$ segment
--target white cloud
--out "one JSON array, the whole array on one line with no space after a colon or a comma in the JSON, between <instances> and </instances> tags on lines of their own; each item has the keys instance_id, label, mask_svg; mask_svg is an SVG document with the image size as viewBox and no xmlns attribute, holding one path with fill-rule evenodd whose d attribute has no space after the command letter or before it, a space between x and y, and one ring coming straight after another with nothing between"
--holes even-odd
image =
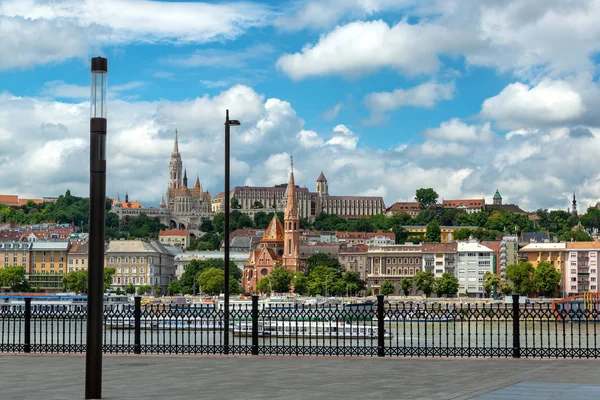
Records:
<instances>
[{"instance_id":1,"label":"white cloud","mask_svg":"<svg viewBox=\"0 0 600 400\"><path fill-rule=\"evenodd\" d=\"M106 0L99 2L92 0L59 0L51 3L41 0L5 0L0 6L0 15L11 17L20 17L35 21L40 20L73 21L76 25L90 29L91 37L101 42L113 43L152 42L168 41L179 43L200 43L221 39L233 39L245 32L248 28L265 25L272 12L267 6L256 3L244 2L216 4L205 3L132 0Z\"/></svg>"},{"instance_id":2,"label":"white cloud","mask_svg":"<svg viewBox=\"0 0 600 400\"><path fill-rule=\"evenodd\" d=\"M329 27L345 16L353 18L359 18L369 16L383 11L400 10L405 8L415 3L411 0L317 0L319 1L312 0L303 2L289 15L285 15L278 17L275 21L275 25L279 28L286 31L291 31L306 28L316 29Z\"/></svg>"},{"instance_id":3,"label":"white cloud","mask_svg":"<svg viewBox=\"0 0 600 400\"><path fill-rule=\"evenodd\" d=\"M331 138L325 143L325 145L342 148L347 150L351 150L356 148L358 141L358 137L349 129L345 125L341 124L336 126L333 130L333 134Z\"/></svg>"},{"instance_id":4,"label":"white cloud","mask_svg":"<svg viewBox=\"0 0 600 400\"><path fill-rule=\"evenodd\" d=\"M545 79L533 87L520 83L512 83L505 88L496 96L486 99L483 103L481 113L482 117L496 120L499 126L504 129L523 129L554 124L558 124L571 122L582 116L585 110L581 95L568 83L560 80L554 81Z\"/></svg>"},{"instance_id":5,"label":"white cloud","mask_svg":"<svg viewBox=\"0 0 600 400\"><path fill-rule=\"evenodd\" d=\"M336 104L330 109L325 111L322 115L323 118L329 121L330 121L336 118L341 110L343 106L342 102L340 102Z\"/></svg>"},{"instance_id":6,"label":"white cloud","mask_svg":"<svg viewBox=\"0 0 600 400\"><path fill-rule=\"evenodd\" d=\"M324 142L323 140L316 132L307 130L302 130L297 134L297 138L300 145L307 148L318 147L323 146Z\"/></svg>"},{"instance_id":7,"label":"white cloud","mask_svg":"<svg viewBox=\"0 0 600 400\"><path fill-rule=\"evenodd\" d=\"M423 135L429 139L446 141L469 142L475 142L488 141L492 136L491 128L489 122L479 126L469 125L457 118L452 119L441 123L439 127L435 128L431 128L424 130Z\"/></svg>"},{"instance_id":8,"label":"white cloud","mask_svg":"<svg viewBox=\"0 0 600 400\"><path fill-rule=\"evenodd\" d=\"M16 68L25 68L55 62L60 62L73 57L83 57L87 55L87 48L88 44L83 30L67 21L62 22L50 21L34 21L20 17L12 18L4 17L0 11L0 55L0 70ZM0 3L0 10L4 6Z\"/></svg>"},{"instance_id":9,"label":"white cloud","mask_svg":"<svg viewBox=\"0 0 600 400\"><path fill-rule=\"evenodd\" d=\"M321 36L315 45L307 45L298 53L283 55L276 65L292 78L298 80L309 77L339 74L351 76L363 74L385 67L393 68L409 74L418 74L435 72L440 65L437 55L439 51L450 48L456 35L442 26L425 23L412 25L403 20L391 27L385 22L380 20L367 22L357 21L343 26L339 26L329 33Z\"/></svg>"},{"instance_id":10,"label":"white cloud","mask_svg":"<svg viewBox=\"0 0 600 400\"><path fill-rule=\"evenodd\" d=\"M90 99L90 87L81 85L69 84L62 81L51 81L45 83L41 94L57 98L78 99ZM132 81L124 84L112 85L110 86L107 94L108 98L113 98L118 96L122 92L140 88L146 84L140 81Z\"/></svg>"},{"instance_id":11,"label":"white cloud","mask_svg":"<svg viewBox=\"0 0 600 400\"><path fill-rule=\"evenodd\" d=\"M198 50L193 54L181 56L172 56L165 59L168 63L178 66L191 68L204 67L210 67L239 68L246 66L248 60L259 58L263 57L274 52L274 48L268 44L262 44L253 46L240 51L236 51L219 49L206 49Z\"/></svg>"},{"instance_id":12,"label":"white cloud","mask_svg":"<svg viewBox=\"0 0 600 400\"><path fill-rule=\"evenodd\" d=\"M595 73L592 57L600 51L600 0L576 0L568 2L552 0L507 0L499 2L482 2L478 0L435 0L424 2L397 2L405 15L422 22L413 24L402 21L391 27L381 21L357 21L340 25L321 37L317 44L307 44L301 51L283 56L278 63L279 67L295 80L334 74L351 76L385 68L392 68L407 74L429 74L439 71L439 54L462 55L468 65L488 67L513 74L523 80L537 82L545 76L556 78L572 73ZM345 17L360 18L379 12L389 12L395 9L393 2L360 1L336 2L332 0L322 4L311 1L298 12L284 19L291 28L311 26L326 26ZM375 4L372 12L368 4Z\"/></svg>"},{"instance_id":13,"label":"white cloud","mask_svg":"<svg viewBox=\"0 0 600 400\"><path fill-rule=\"evenodd\" d=\"M439 101L446 100L450 100L454 97L455 87L454 82L442 84L435 82L427 82L409 89L397 89L392 92L377 92L368 94L364 100L365 105L370 109L371 113L370 123L379 123L383 119L385 112L407 106L412 106L430 108L434 107Z\"/></svg>"}]
</instances>

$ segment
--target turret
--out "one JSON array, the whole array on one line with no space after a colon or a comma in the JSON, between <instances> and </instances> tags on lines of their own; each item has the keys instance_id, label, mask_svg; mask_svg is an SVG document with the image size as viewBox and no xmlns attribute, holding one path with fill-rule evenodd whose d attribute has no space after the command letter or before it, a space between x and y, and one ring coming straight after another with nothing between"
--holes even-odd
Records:
<instances>
[{"instance_id":1,"label":"turret","mask_svg":"<svg viewBox=\"0 0 600 400\"><path fill-rule=\"evenodd\" d=\"M187 181L188 183L187 176L187 172L188 171L184 170L183 183L183 187L186 188L187 188Z\"/></svg>"}]
</instances>

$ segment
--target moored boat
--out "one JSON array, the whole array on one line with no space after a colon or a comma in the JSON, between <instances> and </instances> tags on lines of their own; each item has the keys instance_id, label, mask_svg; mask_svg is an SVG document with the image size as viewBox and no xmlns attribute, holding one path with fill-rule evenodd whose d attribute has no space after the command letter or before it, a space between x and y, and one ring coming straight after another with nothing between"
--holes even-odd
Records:
<instances>
[{"instance_id":1,"label":"moored boat","mask_svg":"<svg viewBox=\"0 0 600 400\"><path fill-rule=\"evenodd\" d=\"M342 322L333 322L325 321L321 322L301 321L258 321L258 336L317 338L357 339L378 337L378 330L377 326L365 324L358 324ZM252 322L239 322L234 324L233 329L233 334L237 336L252 336ZM388 339L392 338L392 333L384 330L384 337Z\"/></svg>"}]
</instances>

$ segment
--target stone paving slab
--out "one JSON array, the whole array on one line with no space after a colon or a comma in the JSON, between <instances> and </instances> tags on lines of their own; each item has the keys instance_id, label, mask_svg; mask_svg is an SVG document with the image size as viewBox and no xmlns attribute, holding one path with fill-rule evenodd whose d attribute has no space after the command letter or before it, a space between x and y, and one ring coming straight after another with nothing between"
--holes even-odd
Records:
<instances>
[{"instance_id":1,"label":"stone paving slab","mask_svg":"<svg viewBox=\"0 0 600 400\"><path fill-rule=\"evenodd\" d=\"M521 398L531 400L560 400L564 399L575 400L583 400L600 399L600 385L583 385L564 383L551 383L523 382L476 397L476 400L509 400Z\"/></svg>"},{"instance_id":2,"label":"stone paving slab","mask_svg":"<svg viewBox=\"0 0 600 400\"><path fill-rule=\"evenodd\" d=\"M557 398L551 396L554 391L535 389L535 384L545 386L544 382L572 384L555 389L567 391L569 400L575 400L572 394L598 389L595 385L600 385L600 360L455 359L336 357L162 356L104 356L103 361L103 399L112 399L237 399L251 400L260 399L279 400L302 399L328 400L375 399L456 400L477 398L486 400L527 398L536 400ZM0 398L4 400L39 399L84 399L85 356L80 355L0 355ZM585 399L600 398L596 391ZM532 392L539 397L523 397Z\"/></svg>"}]
</instances>

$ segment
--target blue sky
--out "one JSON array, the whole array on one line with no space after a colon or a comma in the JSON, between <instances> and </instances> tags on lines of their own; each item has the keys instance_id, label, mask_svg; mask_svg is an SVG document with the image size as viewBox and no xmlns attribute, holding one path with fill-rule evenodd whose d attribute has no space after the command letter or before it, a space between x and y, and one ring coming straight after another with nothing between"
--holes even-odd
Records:
<instances>
[{"instance_id":1,"label":"blue sky","mask_svg":"<svg viewBox=\"0 0 600 400\"><path fill-rule=\"evenodd\" d=\"M0 193L34 196L58 195L68 189L79 195L87 194L87 119L89 115L89 58L101 54L109 59L109 195L131 193L131 197L148 205L157 204L168 183L168 161L175 128L179 129L181 155L190 175L199 175L204 187L215 195L222 190L222 121L225 107L244 124L236 131L232 148L234 185L272 185L286 180L289 156L294 154L298 183L313 189L320 170L328 177L333 194L384 196L386 204L412 199L419 187L434 187L442 198L490 198L498 188L507 202L520 204L524 209L567 208L574 189L584 208L600 200L600 162L597 158L600 94L598 71L600 0L571 2L530 0L488 3L471 0L325 0L200 2L109 0L99 3L88 0L3 0L0 4L0 82L0 163L5 179L0 180Z\"/></svg>"}]
</instances>

